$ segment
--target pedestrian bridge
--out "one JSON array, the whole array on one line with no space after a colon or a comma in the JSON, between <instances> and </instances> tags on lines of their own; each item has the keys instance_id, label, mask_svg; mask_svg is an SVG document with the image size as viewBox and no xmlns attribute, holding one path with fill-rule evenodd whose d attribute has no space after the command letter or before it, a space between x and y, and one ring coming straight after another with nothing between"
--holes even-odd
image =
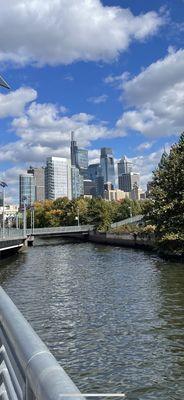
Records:
<instances>
[{"instance_id":1,"label":"pedestrian bridge","mask_svg":"<svg viewBox=\"0 0 184 400\"><path fill-rule=\"evenodd\" d=\"M87 234L90 232L89 231L93 230L93 226L91 225L81 225L79 226L70 226L52 227L38 228L34 228L34 230L28 229L27 230L27 235L42 236L54 236L73 235L80 234Z\"/></svg>"}]
</instances>

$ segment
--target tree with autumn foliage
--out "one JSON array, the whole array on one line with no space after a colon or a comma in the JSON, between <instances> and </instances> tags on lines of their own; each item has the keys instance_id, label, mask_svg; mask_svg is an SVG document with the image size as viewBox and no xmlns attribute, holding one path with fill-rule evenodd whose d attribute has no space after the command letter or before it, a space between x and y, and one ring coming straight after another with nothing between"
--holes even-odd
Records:
<instances>
[{"instance_id":1,"label":"tree with autumn foliage","mask_svg":"<svg viewBox=\"0 0 184 400\"><path fill-rule=\"evenodd\" d=\"M162 241L166 240L177 241L183 246L184 242L184 133L182 133L178 143L172 146L168 155L165 151L163 154L160 162L153 174L153 177L151 193L151 200L147 211L149 211L149 218L156 226L156 231L157 235Z\"/></svg>"}]
</instances>

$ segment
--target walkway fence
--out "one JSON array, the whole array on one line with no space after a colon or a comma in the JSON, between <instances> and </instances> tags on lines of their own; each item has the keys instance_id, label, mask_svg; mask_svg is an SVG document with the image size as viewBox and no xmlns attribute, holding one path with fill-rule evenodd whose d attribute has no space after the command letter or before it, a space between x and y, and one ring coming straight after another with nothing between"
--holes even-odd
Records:
<instances>
[{"instance_id":1,"label":"walkway fence","mask_svg":"<svg viewBox=\"0 0 184 400\"><path fill-rule=\"evenodd\" d=\"M75 385L47 348L8 296L0 286L0 399L5 400L78 400L84 399Z\"/></svg>"},{"instance_id":2,"label":"walkway fence","mask_svg":"<svg viewBox=\"0 0 184 400\"><path fill-rule=\"evenodd\" d=\"M142 221L144 216L142 215L136 215L136 216L125 219L121 221L116 222L111 224L111 228L117 228L117 227L129 224L134 224L140 222L141 222L141 219Z\"/></svg>"},{"instance_id":3,"label":"walkway fence","mask_svg":"<svg viewBox=\"0 0 184 400\"><path fill-rule=\"evenodd\" d=\"M43 234L48 235L64 233L68 233L87 232L93 229L93 225L81 225L79 226L71 226L51 227L42 228L26 229L26 234L29 235L33 234L35 235L39 235ZM24 233L23 229L10 228L6 228L4 232L4 238L23 238L24 237ZM2 239L3 237L3 231L1 227L0 229L0 239Z\"/></svg>"}]
</instances>

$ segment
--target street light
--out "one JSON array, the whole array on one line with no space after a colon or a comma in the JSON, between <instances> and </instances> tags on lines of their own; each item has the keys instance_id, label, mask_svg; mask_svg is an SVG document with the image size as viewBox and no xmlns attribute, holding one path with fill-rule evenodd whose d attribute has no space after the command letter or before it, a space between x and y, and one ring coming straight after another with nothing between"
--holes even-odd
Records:
<instances>
[{"instance_id":1,"label":"street light","mask_svg":"<svg viewBox=\"0 0 184 400\"><path fill-rule=\"evenodd\" d=\"M27 225L26 221L27 223L26 218L26 203L27 197L25 196L22 197L23 205L23 234L25 238L26 236L26 229L27 231L26 226Z\"/></svg>"},{"instance_id":2,"label":"street light","mask_svg":"<svg viewBox=\"0 0 184 400\"><path fill-rule=\"evenodd\" d=\"M4 213L5 199L5 187L7 187L7 185L3 180L2 182L1 180L0 185L3 189L3 239L4 237L5 231L4 227L5 229ZM1 86L5 88L10 89L10 87L4 79L0 76L0 86Z\"/></svg>"},{"instance_id":3,"label":"street light","mask_svg":"<svg viewBox=\"0 0 184 400\"><path fill-rule=\"evenodd\" d=\"M5 222L4 215L5 217L4 213L5 215L5 187L9 186L3 181L0 181L0 185L3 189L3 210L2 217L3 221L1 222L3 222L2 233L3 239L5 236Z\"/></svg>"},{"instance_id":4,"label":"street light","mask_svg":"<svg viewBox=\"0 0 184 400\"><path fill-rule=\"evenodd\" d=\"M30 207L31 217L31 234L35 235L34 234L34 206L32 206Z\"/></svg>"},{"instance_id":5,"label":"street light","mask_svg":"<svg viewBox=\"0 0 184 400\"><path fill-rule=\"evenodd\" d=\"M131 219L130 223L132 223L132 209L130 205L128 208L130 212L130 219Z\"/></svg>"},{"instance_id":6,"label":"street light","mask_svg":"<svg viewBox=\"0 0 184 400\"><path fill-rule=\"evenodd\" d=\"M77 216L75 218L78 222L78 226L80 226L80 222L79 211L79 207L77 207Z\"/></svg>"}]
</instances>

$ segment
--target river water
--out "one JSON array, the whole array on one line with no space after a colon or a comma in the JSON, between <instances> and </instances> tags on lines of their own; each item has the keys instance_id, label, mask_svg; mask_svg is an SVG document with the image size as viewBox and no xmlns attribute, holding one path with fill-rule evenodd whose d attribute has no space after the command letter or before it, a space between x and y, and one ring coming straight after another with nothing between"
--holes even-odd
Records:
<instances>
[{"instance_id":1,"label":"river water","mask_svg":"<svg viewBox=\"0 0 184 400\"><path fill-rule=\"evenodd\" d=\"M40 241L32 248L12 258L1 261L0 276L0 283L10 296L82 392L124 392L127 399L163 399L184 399L184 265L163 261L155 255L136 250L86 243L56 242Z\"/></svg>"}]
</instances>

